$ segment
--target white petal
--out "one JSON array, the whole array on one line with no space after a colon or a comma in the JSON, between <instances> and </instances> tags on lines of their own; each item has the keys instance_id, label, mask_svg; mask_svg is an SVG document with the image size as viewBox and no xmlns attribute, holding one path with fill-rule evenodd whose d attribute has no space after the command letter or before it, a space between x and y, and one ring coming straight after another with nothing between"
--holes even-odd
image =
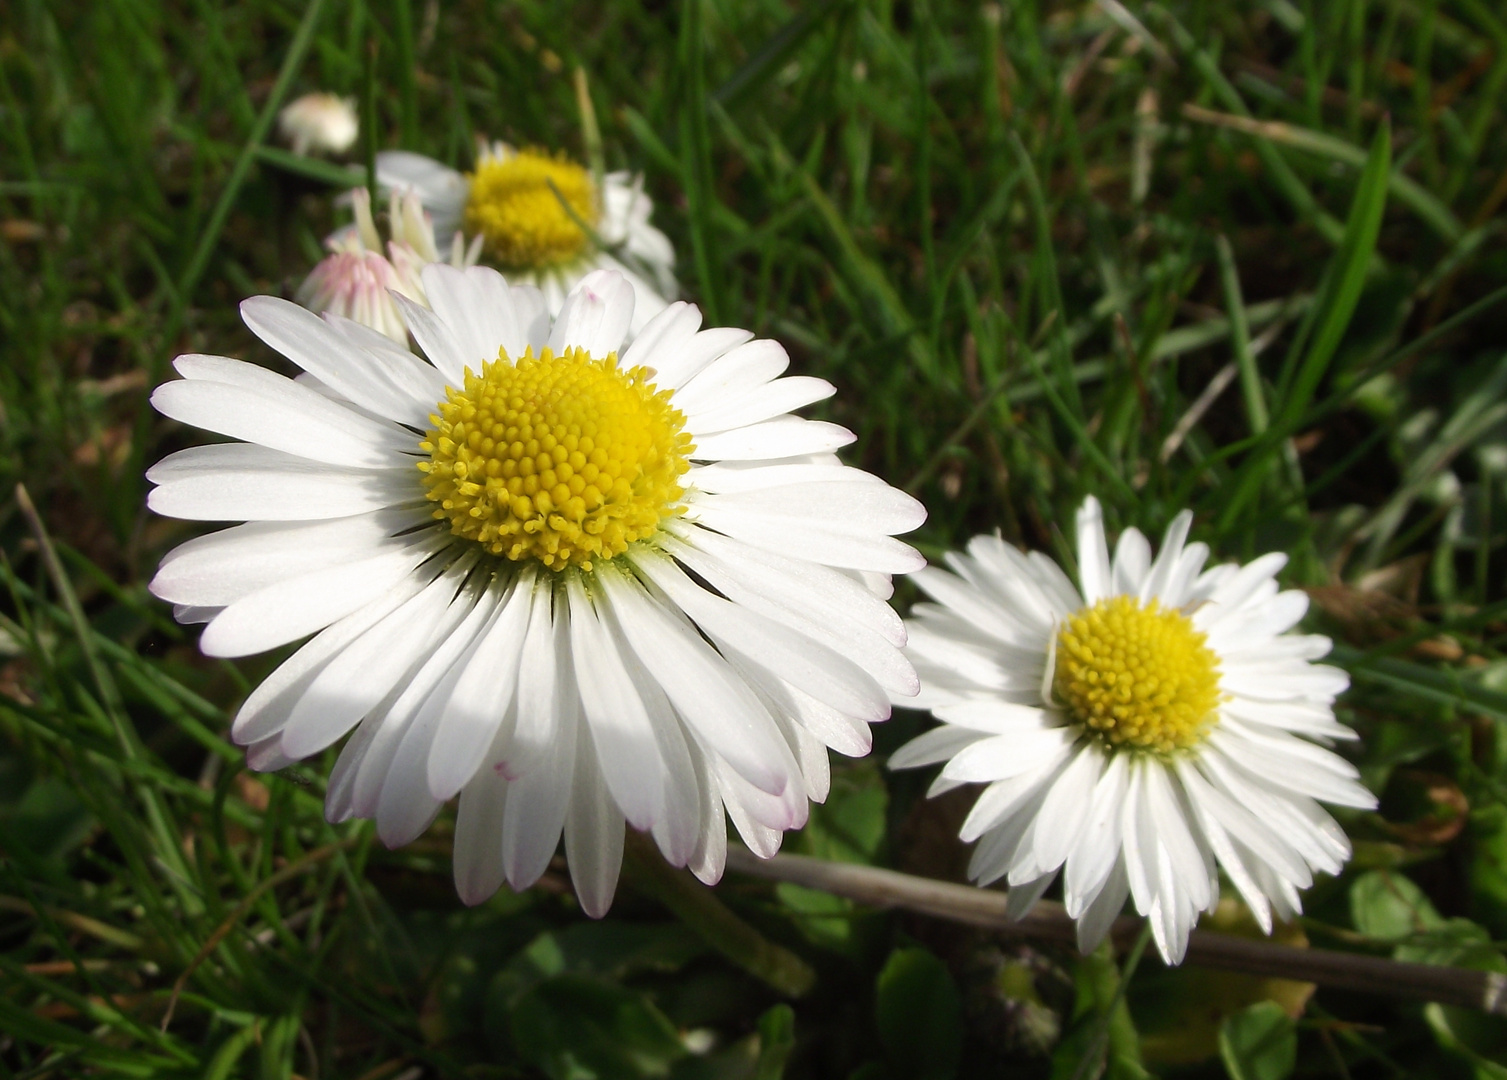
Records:
<instances>
[{"instance_id":1,"label":"white petal","mask_svg":"<svg viewBox=\"0 0 1507 1080\"><path fill-rule=\"evenodd\" d=\"M408 417L394 416L399 421L421 429L427 426L435 404L445 398L445 380L436 368L384 334L355 320L327 311L320 317L359 348L371 355L405 399L411 401L411 411Z\"/></svg>"},{"instance_id":2,"label":"white petal","mask_svg":"<svg viewBox=\"0 0 1507 1080\"><path fill-rule=\"evenodd\" d=\"M423 353L439 372L448 386L459 387L463 385L465 370L472 357L457 339L448 325L437 315L426 307L395 292L391 295L402 314L403 320Z\"/></svg>"},{"instance_id":3,"label":"white petal","mask_svg":"<svg viewBox=\"0 0 1507 1080\"><path fill-rule=\"evenodd\" d=\"M694 583L665 556L647 549L629 549L632 561L725 652L730 648L754 661L758 666L847 714L876 721L889 716L888 698L872 677L842 656L793 630L708 592Z\"/></svg>"},{"instance_id":4,"label":"white petal","mask_svg":"<svg viewBox=\"0 0 1507 1080\"><path fill-rule=\"evenodd\" d=\"M386 720L389 724L405 712L412 717L383 779L375 813L379 837L389 848L402 846L422 835L437 814L444 801L431 796L427 781L427 764L440 715L433 691L449 676L457 652L463 651L490 617L496 602L478 586L467 586L468 597L455 603L433 637L442 642L408 681Z\"/></svg>"},{"instance_id":5,"label":"white petal","mask_svg":"<svg viewBox=\"0 0 1507 1080\"><path fill-rule=\"evenodd\" d=\"M469 191L469 183L463 175L433 159L409 151L391 150L377 153L375 163L377 181L381 188L403 192L413 191L433 219L436 243L448 243L450 235L460 226Z\"/></svg>"},{"instance_id":6,"label":"white petal","mask_svg":"<svg viewBox=\"0 0 1507 1080\"><path fill-rule=\"evenodd\" d=\"M1139 529L1127 528L1121 535L1117 543L1112 567L1112 588L1116 593L1134 596L1139 594L1141 586L1150 569L1151 561L1151 551L1149 543Z\"/></svg>"},{"instance_id":7,"label":"white petal","mask_svg":"<svg viewBox=\"0 0 1507 1080\"><path fill-rule=\"evenodd\" d=\"M1202 814L1218 824L1221 829L1260 861L1305 889L1311 884L1312 878L1308 866L1303 859L1282 837L1271 822L1259 818L1251 808L1233 799L1212 783L1198 767L1187 761L1179 761L1179 775L1191 801Z\"/></svg>"},{"instance_id":8,"label":"white petal","mask_svg":"<svg viewBox=\"0 0 1507 1080\"><path fill-rule=\"evenodd\" d=\"M707 435L759 423L781 415L793 413L796 409L832 397L836 388L825 380L811 377L790 377L780 379L737 395L704 412L687 415L686 430L698 439Z\"/></svg>"},{"instance_id":9,"label":"white petal","mask_svg":"<svg viewBox=\"0 0 1507 1080\"><path fill-rule=\"evenodd\" d=\"M727 407L756 389L772 382L789 367L789 356L778 342L761 338L732 348L707 364L694 376L678 384L673 400L675 406L690 416Z\"/></svg>"},{"instance_id":10,"label":"white petal","mask_svg":"<svg viewBox=\"0 0 1507 1080\"><path fill-rule=\"evenodd\" d=\"M1237 612L1243 604L1267 584L1288 563L1285 553L1273 552L1261 556L1227 576L1209 596L1209 601L1195 613L1193 620L1196 627L1206 629L1216 622Z\"/></svg>"},{"instance_id":11,"label":"white petal","mask_svg":"<svg viewBox=\"0 0 1507 1080\"><path fill-rule=\"evenodd\" d=\"M665 339L651 349L639 350L635 341L634 362L654 369L659 374L655 384L662 388L678 388L717 357L748 342L752 336L750 332L734 328L714 328L701 331L687 338L672 339L667 332Z\"/></svg>"},{"instance_id":12,"label":"white petal","mask_svg":"<svg viewBox=\"0 0 1507 1080\"><path fill-rule=\"evenodd\" d=\"M530 611L519 660L517 690L517 715L513 738L506 748L506 774L512 777L529 771L535 758L549 755L559 732L561 700L567 698L573 716L579 700L564 674L569 671L568 604L562 601L557 614L554 602L553 578L549 575L529 593ZM564 694L568 684L571 693Z\"/></svg>"},{"instance_id":13,"label":"white petal","mask_svg":"<svg viewBox=\"0 0 1507 1080\"><path fill-rule=\"evenodd\" d=\"M1070 915L1079 917L1104 887L1106 879L1119 859L1121 844L1120 818L1123 814L1129 771L1128 754L1111 754L1092 793L1088 816L1082 827L1078 843L1067 857L1064 875L1064 902Z\"/></svg>"},{"instance_id":14,"label":"white petal","mask_svg":"<svg viewBox=\"0 0 1507 1080\"><path fill-rule=\"evenodd\" d=\"M440 723L429 758L427 775L431 794L437 799L448 799L461 789L479 769L488 748L499 743L497 753L504 754L512 731L502 731L507 717L516 717L513 700L535 584L534 574L527 570L497 604L492 622L478 634L472 648L457 663L458 677L447 693Z\"/></svg>"},{"instance_id":15,"label":"white petal","mask_svg":"<svg viewBox=\"0 0 1507 1080\"><path fill-rule=\"evenodd\" d=\"M881 533L850 530L837 522L804 520L745 509L726 503L697 502L695 513L696 523L772 552L785 554L796 548L803 557L829 566L886 573L908 573L920 569L925 561L912 547ZM792 536L791 527L799 528L798 536Z\"/></svg>"},{"instance_id":16,"label":"white petal","mask_svg":"<svg viewBox=\"0 0 1507 1080\"><path fill-rule=\"evenodd\" d=\"M574 691L574 675L568 656L568 619L563 607L555 616L553 649L559 668L552 715L537 724L546 740L538 752L529 757L525 771L509 783L503 838L503 863L509 884L516 890L530 887L544 871L557 847L572 795L578 739L586 734L580 731L580 702ZM523 691L527 682L521 684L519 730L524 729Z\"/></svg>"},{"instance_id":17,"label":"white petal","mask_svg":"<svg viewBox=\"0 0 1507 1080\"><path fill-rule=\"evenodd\" d=\"M203 445L179 451L157 463L147 474L149 480L160 485L148 494L148 506L157 514L191 520L227 521L246 520L301 521L346 517L414 501L422 494L417 473L405 468L375 470L338 468L263 447L244 443Z\"/></svg>"},{"instance_id":18,"label":"white petal","mask_svg":"<svg viewBox=\"0 0 1507 1080\"><path fill-rule=\"evenodd\" d=\"M575 893L584 913L593 918L600 918L606 914L614 895L621 865L624 839L624 817L614 804L599 768L601 764L588 739L579 741L572 795L564 824L565 847Z\"/></svg>"},{"instance_id":19,"label":"white petal","mask_svg":"<svg viewBox=\"0 0 1507 1080\"><path fill-rule=\"evenodd\" d=\"M945 724L922 733L890 755L887 765L890 769L914 768L932 765L949 759L962 749L989 736L985 733L951 725Z\"/></svg>"},{"instance_id":20,"label":"white petal","mask_svg":"<svg viewBox=\"0 0 1507 1080\"><path fill-rule=\"evenodd\" d=\"M1077 940L1080 953L1087 955L1096 950L1110 930L1116 917L1120 914L1129 893L1129 886L1123 858L1117 859L1102 888L1088 905L1077 923Z\"/></svg>"},{"instance_id":21,"label":"white petal","mask_svg":"<svg viewBox=\"0 0 1507 1080\"><path fill-rule=\"evenodd\" d=\"M1077 513L1077 554L1081 587L1084 598L1090 606L1112 594L1112 580L1101 506L1093 496L1089 496Z\"/></svg>"},{"instance_id":22,"label":"white petal","mask_svg":"<svg viewBox=\"0 0 1507 1080\"><path fill-rule=\"evenodd\" d=\"M164 415L199 428L328 464L357 468L388 468L406 463L404 456L418 452L412 433L398 426L372 420L292 380L267 372L271 380L254 387L196 377L162 384L152 393L152 406Z\"/></svg>"},{"instance_id":23,"label":"white petal","mask_svg":"<svg viewBox=\"0 0 1507 1080\"><path fill-rule=\"evenodd\" d=\"M962 701L933 709L934 715L946 722L989 734L1018 737L1047 728L1051 723L1053 715L1041 708L1007 702L990 697Z\"/></svg>"},{"instance_id":24,"label":"white petal","mask_svg":"<svg viewBox=\"0 0 1507 1080\"><path fill-rule=\"evenodd\" d=\"M256 296L241 302L242 321L264 342L353 403L377 415L406 424L423 424L434 403L416 398L393 378L387 365L312 312L296 304L271 296Z\"/></svg>"},{"instance_id":25,"label":"white petal","mask_svg":"<svg viewBox=\"0 0 1507 1080\"><path fill-rule=\"evenodd\" d=\"M872 748L872 731L867 721L847 715L786 682L755 674L749 684L760 694L775 719L784 718L794 722L792 730L797 739L810 738L846 756L859 757L867 755Z\"/></svg>"},{"instance_id":26,"label":"white petal","mask_svg":"<svg viewBox=\"0 0 1507 1080\"><path fill-rule=\"evenodd\" d=\"M708 885L716 885L720 880L725 867L727 832L726 818L720 784L695 740L689 740L687 746L695 767L698 791L702 801L699 809L700 831L691 857L686 866L699 880Z\"/></svg>"},{"instance_id":27,"label":"white petal","mask_svg":"<svg viewBox=\"0 0 1507 1080\"><path fill-rule=\"evenodd\" d=\"M290 577L380 553L383 549L405 546L392 535L413 523L413 514L384 511L314 523L251 522L191 540L168 553L148 588L156 596L172 603L223 607L258 589Z\"/></svg>"},{"instance_id":28,"label":"white petal","mask_svg":"<svg viewBox=\"0 0 1507 1080\"><path fill-rule=\"evenodd\" d=\"M913 669L900 650L875 629L852 617L843 607L821 605L819 595L799 596L798 579L761 570L750 561L738 559L723 560L689 543L666 542L665 549L731 601L790 627L853 661L893 695L914 695L919 686ZM701 540L712 535L703 530L695 530Z\"/></svg>"},{"instance_id":29,"label":"white petal","mask_svg":"<svg viewBox=\"0 0 1507 1080\"><path fill-rule=\"evenodd\" d=\"M1048 759L1043 765L1010 778L990 783L981 793L959 829L959 839L967 844L1000 827L1013 817L1034 817L1023 812L1028 803L1039 803L1048 793L1043 790L1053 781L1066 755L1066 747L1062 752Z\"/></svg>"},{"instance_id":30,"label":"white petal","mask_svg":"<svg viewBox=\"0 0 1507 1080\"><path fill-rule=\"evenodd\" d=\"M201 650L208 656L229 657L252 655L316 632L379 597L414 569L429 554L423 546L412 545L407 548L288 579L255 592L230 605L206 627L200 641Z\"/></svg>"},{"instance_id":31,"label":"white petal","mask_svg":"<svg viewBox=\"0 0 1507 1080\"><path fill-rule=\"evenodd\" d=\"M523 354L524 335L516 317L511 290L502 275L490 267L478 266L462 269L442 263L433 263L423 268L422 279L429 306L449 330L467 367L479 373L484 362L497 361L501 350L514 360Z\"/></svg>"},{"instance_id":32,"label":"white petal","mask_svg":"<svg viewBox=\"0 0 1507 1080\"><path fill-rule=\"evenodd\" d=\"M1036 865L1044 871L1054 873L1066 860L1070 852L1081 843L1080 835L1088 819L1096 787L1104 763L1102 754L1091 746L1079 750L1067 767L1052 783L1052 788L1038 813L1033 838Z\"/></svg>"},{"instance_id":33,"label":"white petal","mask_svg":"<svg viewBox=\"0 0 1507 1080\"><path fill-rule=\"evenodd\" d=\"M557 317L547 345L557 354L572 346L582 348L595 358L602 358L620 351L630 323L635 299L632 287L619 272L599 269L587 275L578 282L567 297Z\"/></svg>"},{"instance_id":34,"label":"white petal","mask_svg":"<svg viewBox=\"0 0 1507 1080\"><path fill-rule=\"evenodd\" d=\"M915 572L912 578L920 588L939 603L955 611L972 626L1003 643L1038 646L1045 652L1046 638L1033 627L1024 626L1013 617L1010 611L957 576L935 567L928 566Z\"/></svg>"},{"instance_id":35,"label":"white petal","mask_svg":"<svg viewBox=\"0 0 1507 1080\"><path fill-rule=\"evenodd\" d=\"M500 888L504 880L501 855L501 839L508 781L491 768L480 768L461 793L453 845L453 871L457 892L462 902L470 906L484 902Z\"/></svg>"},{"instance_id":36,"label":"white petal","mask_svg":"<svg viewBox=\"0 0 1507 1080\"><path fill-rule=\"evenodd\" d=\"M769 460L832 452L855 441L856 436L846 429L832 423L808 420L794 416L785 416L748 426L699 437L689 455L693 460Z\"/></svg>"},{"instance_id":37,"label":"white petal","mask_svg":"<svg viewBox=\"0 0 1507 1080\"><path fill-rule=\"evenodd\" d=\"M1164 606L1176 606L1165 593L1183 553L1183 545L1191 527L1193 516L1190 511L1185 510L1176 515L1164 535L1161 548L1139 592L1143 602L1156 598L1161 600Z\"/></svg>"},{"instance_id":38,"label":"white petal","mask_svg":"<svg viewBox=\"0 0 1507 1080\"><path fill-rule=\"evenodd\" d=\"M275 772L288 767L294 763L294 759L289 758L282 753L280 747L280 739L274 735L248 746L246 753L247 766L255 772Z\"/></svg>"},{"instance_id":39,"label":"white petal","mask_svg":"<svg viewBox=\"0 0 1507 1080\"><path fill-rule=\"evenodd\" d=\"M744 514L756 514L779 520L791 533L797 549L800 536L808 527L861 538L873 533L894 534L912 531L925 522L926 510L916 499L891 486L864 482L821 482L797 484L737 493L704 495L695 502L695 513L700 516L733 511Z\"/></svg>"},{"instance_id":40,"label":"white petal","mask_svg":"<svg viewBox=\"0 0 1507 1080\"><path fill-rule=\"evenodd\" d=\"M303 758L330 746L379 704L436 647L435 634L454 598L459 582L455 573L440 575L421 592L345 648L315 678L293 708L283 732L283 751L296 758Z\"/></svg>"},{"instance_id":41,"label":"white petal","mask_svg":"<svg viewBox=\"0 0 1507 1080\"><path fill-rule=\"evenodd\" d=\"M525 347L531 347L537 356L548 341L551 324L550 310L542 291L532 284L513 284L511 288L515 317Z\"/></svg>"},{"instance_id":42,"label":"white petal","mask_svg":"<svg viewBox=\"0 0 1507 1080\"><path fill-rule=\"evenodd\" d=\"M604 628L577 575L569 575L565 586L570 606L571 649L578 677L577 685L589 731L603 777L624 817L638 830L647 830L663 816L666 772L644 704L624 666L611 634Z\"/></svg>"},{"instance_id":43,"label":"white petal","mask_svg":"<svg viewBox=\"0 0 1507 1080\"><path fill-rule=\"evenodd\" d=\"M942 772L947 778L971 782L987 782L1011 777L1042 767L1072 743L1071 733L1061 728L1048 728L1026 734L1007 736L994 736L964 749L948 763Z\"/></svg>"},{"instance_id":44,"label":"white petal","mask_svg":"<svg viewBox=\"0 0 1507 1080\"><path fill-rule=\"evenodd\" d=\"M1330 701L1349 687L1349 677L1343 670L1325 665L1285 662L1258 664L1227 661L1221 665L1220 689L1225 692L1260 701L1290 701L1298 699Z\"/></svg>"},{"instance_id":45,"label":"white petal","mask_svg":"<svg viewBox=\"0 0 1507 1080\"><path fill-rule=\"evenodd\" d=\"M410 575L376 601L326 628L284 661L253 690L238 710L232 726L232 739L243 745L279 736L292 710L307 688L328 663L349 645L420 591L428 581L424 576Z\"/></svg>"},{"instance_id":46,"label":"white petal","mask_svg":"<svg viewBox=\"0 0 1507 1080\"><path fill-rule=\"evenodd\" d=\"M788 783L788 777L780 766L782 756L767 711L724 661L701 637L666 610L634 580L609 569L598 574L614 614L643 667L654 677L685 721L707 747L725 759L733 770L764 790L778 792Z\"/></svg>"},{"instance_id":47,"label":"white petal","mask_svg":"<svg viewBox=\"0 0 1507 1080\"><path fill-rule=\"evenodd\" d=\"M744 581L791 610L826 620L873 630L896 648L905 645L907 637L904 623L891 607L862 584L841 570L745 544L733 538L703 529L689 528L682 534L684 542L714 557L743 576Z\"/></svg>"}]
</instances>

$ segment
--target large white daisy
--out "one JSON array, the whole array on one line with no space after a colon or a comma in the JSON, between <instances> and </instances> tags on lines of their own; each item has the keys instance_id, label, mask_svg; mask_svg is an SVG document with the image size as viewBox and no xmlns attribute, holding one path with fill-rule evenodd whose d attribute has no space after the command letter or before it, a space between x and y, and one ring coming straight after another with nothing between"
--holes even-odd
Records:
<instances>
[{"instance_id":1,"label":"large white daisy","mask_svg":"<svg viewBox=\"0 0 1507 1080\"><path fill-rule=\"evenodd\" d=\"M789 360L781 346L736 329L701 330L697 308L672 303L621 353L635 291L617 272L589 274L552 321L537 288L508 285L495 270L429 265L421 276L430 308L398 298L427 362L360 324L262 296L241 305L247 326L305 372L295 380L228 357L185 355L151 400L163 415L240 440L178 451L151 468L151 509L178 518L247 522L178 546L150 584L184 622L206 622L200 645L209 656L247 656L314 635L247 697L232 726L255 768L271 769L321 751L349 734L328 785L328 817L374 816L383 841L401 845L423 832L444 801L460 793L454 871L462 899L477 903L506 882L523 889L543 873L562 833L582 907L598 915L611 903L621 857L624 822L652 833L668 860L714 882L724 866L727 812L751 849L768 856L828 790L827 748L861 756L893 696L916 692L902 623L887 605L890 574L918 569L922 558L890 535L916 528L925 512L913 499L832 456L854 437L843 428L792 414L834 390L816 377L780 377Z\"/></svg>"},{"instance_id":2,"label":"large white daisy","mask_svg":"<svg viewBox=\"0 0 1507 1080\"><path fill-rule=\"evenodd\" d=\"M643 189L643 178L621 170L603 175L600 191L587 170L564 156L535 149L518 150L505 143L479 141L476 168L465 175L421 154L391 150L376 155L377 181L386 188L415 192L432 219L438 243L443 247L457 229L482 240L484 255L516 284L533 284L542 290L549 313L558 314L569 291L581 277L595 269L617 269L632 285L637 297L628 335L637 334L679 292L674 276L674 250L667 237L649 222L653 204ZM580 225L584 222L608 250L598 247Z\"/></svg>"},{"instance_id":3,"label":"large white daisy","mask_svg":"<svg viewBox=\"0 0 1507 1080\"><path fill-rule=\"evenodd\" d=\"M1269 934L1272 917L1293 917L1314 871L1337 873L1351 852L1347 836L1316 800L1365 809L1377 804L1351 764L1322 746L1355 734L1335 721L1331 703L1349 684L1344 671L1312 663L1330 651L1328 638L1288 633L1307 611L1306 594L1280 590L1274 578L1287 557L1270 553L1241 568L1229 563L1203 571L1208 546L1186 542L1192 514L1176 516L1154 561L1147 539L1135 528L1124 531L1110 560L1099 503L1090 496L1076 519L1080 589L1045 555L1023 555L996 536L980 536L946 560L953 573L929 566L914 579L935 602L918 604L909 623L908 653L923 681L917 704L944 722L895 753L892 768L946 763L931 794L969 783L986 784L960 832L964 841L978 841L968 872L980 885L1007 878L1012 912L1023 915L1062 871L1064 901L1085 952L1097 946L1129 896L1150 921L1157 946L1168 963L1179 963L1198 913L1218 904L1220 866Z\"/></svg>"}]
</instances>

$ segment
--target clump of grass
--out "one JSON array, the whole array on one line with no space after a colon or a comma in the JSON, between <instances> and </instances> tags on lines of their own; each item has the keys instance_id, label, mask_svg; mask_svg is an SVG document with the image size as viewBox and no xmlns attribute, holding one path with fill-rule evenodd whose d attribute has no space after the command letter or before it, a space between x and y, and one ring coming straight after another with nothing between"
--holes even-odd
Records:
<instances>
[{"instance_id":1,"label":"clump of grass","mask_svg":"<svg viewBox=\"0 0 1507 1080\"><path fill-rule=\"evenodd\" d=\"M858 432L857 462L925 498L928 554L986 530L1069 557L1061 523L1086 492L1099 495L1114 526L1158 531L1185 505L1216 552L1237 558L1280 547L1354 682L1343 716L1364 736L1358 759L1383 808L1343 819L1358 852L1351 870L1307 897L1314 941L1501 971L1507 927L1507 564L1506 246L1507 19L1482 0L958 5L837 0L803 7L690 0L678 5L253 0L233 7L154 0L76 6L17 0L0 33L0 482L27 487L39 515L0 504L6 595L0 627L1 1069L8 1075L397 1077L407 1075L767 1076L894 1075L920 1052L946 1075L990 1069L1073 1076L1097 1014L1115 1007L1106 1047L1115 1076L1156 1058L1214 1076L1249 1059L1252 994L1222 988L1223 1029L1191 1021L1192 973L1141 970L1117 1002L1114 962L1046 948L1003 953L971 934L858 910L821 894L728 881L720 895L762 933L816 964L819 990L789 1009L670 916L650 882L630 883L607 923L581 920L562 878L466 912L452 899L446 818L414 846L387 853L362 824L326 825L320 807L328 760L255 777L226 737L228 713L270 663L211 664L144 588L158 557L190 528L145 514L143 467L193 437L152 414L145 397L180 351L222 352L275 363L237 323L235 301L258 292L290 295L337 219L328 167L268 145L270 118L292 92L376 88L377 141L468 165L473 133L580 152L571 71L587 70L608 165L644 170L691 295L713 319L782 340L800 368L841 387L830 416ZM1491 1070L1507 1034L1487 1019L1321 992L1299 1023L1271 1021L1306 1072L1346 1076ZM919 801L918 781L860 762L838 769L833 797L791 846L821 856L954 875L956 807ZM944 1004L919 1051L882 1025L911 995ZM921 725L902 714L880 733L879 756Z\"/></svg>"}]
</instances>

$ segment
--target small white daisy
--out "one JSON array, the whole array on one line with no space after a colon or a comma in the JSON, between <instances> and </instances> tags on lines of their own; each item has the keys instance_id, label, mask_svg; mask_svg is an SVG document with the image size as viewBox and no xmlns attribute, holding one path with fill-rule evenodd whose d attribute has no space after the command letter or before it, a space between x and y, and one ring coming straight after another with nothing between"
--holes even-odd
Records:
<instances>
[{"instance_id":1,"label":"small white daisy","mask_svg":"<svg viewBox=\"0 0 1507 1080\"><path fill-rule=\"evenodd\" d=\"M635 292L615 271L588 274L552 321L537 288L508 285L494 269L427 265L421 275L429 307L398 299L427 362L356 322L260 296L241 305L247 326L305 372L294 380L228 357L185 355L151 400L163 415L239 440L175 452L150 470L152 510L176 518L247 522L182 544L166 557L150 588L185 622L206 622L200 646L209 656L247 656L313 635L242 704L231 729L256 769L274 769L347 739L327 788L328 817L375 816L382 840L398 846L422 833L445 800L461 793L454 865L461 898L475 904L506 882L524 889L543 873L562 834L582 907L597 916L610 904L621 858L624 822L651 833L669 860L715 882L724 867L727 813L751 849L769 856L828 789L827 746L856 757L870 748L869 724L889 716L889 696L916 693L901 620L888 606L889 574L919 569L921 556L891 536L918 527L925 512L915 500L832 456L854 438L845 429L792 414L834 391L817 377L780 377L789 360L781 346L737 329L700 330L700 311L681 301L669 306L621 353Z\"/></svg>"},{"instance_id":2,"label":"small white daisy","mask_svg":"<svg viewBox=\"0 0 1507 1080\"><path fill-rule=\"evenodd\" d=\"M377 181L386 188L415 192L433 219L436 235L446 242L455 229L482 240L484 255L515 283L533 284L542 290L550 314L558 314L569 291L582 276L596 269L617 269L634 287L636 299L629 335L637 334L679 292L674 276L674 251L667 237L649 223L653 203L644 192L642 178L623 171L605 174L598 192L589 171L564 156L535 149L518 150L504 143L479 141L476 169L464 175L430 158L406 151L387 151L376 155ZM598 249L576 219L586 224L609 250Z\"/></svg>"},{"instance_id":3,"label":"small white daisy","mask_svg":"<svg viewBox=\"0 0 1507 1080\"><path fill-rule=\"evenodd\" d=\"M279 111L279 130L296 155L305 155L310 153L343 154L353 146L358 135L359 123L353 99L325 92L313 92L300 97Z\"/></svg>"},{"instance_id":4,"label":"small white daisy","mask_svg":"<svg viewBox=\"0 0 1507 1080\"><path fill-rule=\"evenodd\" d=\"M369 192L358 188L350 193L355 223L331 235L325 242L330 254L314 267L295 295L298 302L318 313L332 313L377 330L402 345L408 341L408 332L394 293L426 305L421 273L425 265L443 260L436 245L433 224L414 193L389 192L389 238L385 249L372 214ZM459 268L476 264L480 244L464 246L459 232L453 234L446 261Z\"/></svg>"},{"instance_id":5,"label":"small white daisy","mask_svg":"<svg viewBox=\"0 0 1507 1080\"><path fill-rule=\"evenodd\" d=\"M1179 963L1198 913L1218 904L1220 866L1269 934L1273 915L1294 917L1314 871L1338 873L1351 851L1347 836L1315 800L1364 809L1377 805L1351 764L1318 744L1355 737L1333 717L1332 700L1349 685L1344 671L1312 663L1330 650L1328 638L1288 633L1306 613L1306 594L1279 590L1274 576L1287 562L1281 553L1202 571L1208 546L1185 542L1193 516L1185 511L1173 519L1156 560L1144 535L1127 528L1110 561L1099 503L1090 496L1077 516L1081 594L1053 561L1038 553L1023 555L996 536L976 536L965 553L946 556L953 573L929 566L914 579L935 602L916 605L906 648L923 681L917 704L945 723L905 745L889 762L896 769L946 762L931 795L968 783L987 783L960 831L964 841L978 841L968 872L981 885L1007 878L1011 913L1024 915L1062 870L1064 900L1085 953L1098 945L1129 895L1150 921L1157 946L1168 963Z\"/></svg>"}]
</instances>

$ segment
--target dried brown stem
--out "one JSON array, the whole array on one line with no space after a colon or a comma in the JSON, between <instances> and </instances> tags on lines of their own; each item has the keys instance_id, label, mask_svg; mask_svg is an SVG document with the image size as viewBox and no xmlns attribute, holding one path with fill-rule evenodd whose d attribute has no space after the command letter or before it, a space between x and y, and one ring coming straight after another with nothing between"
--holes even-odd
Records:
<instances>
[{"instance_id":1,"label":"dried brown stem","mask_svg":"<svg viewBox=\"0 0 1507 1080\"><path fill-rule=\"evenodd\" d=\"M1288 979L1397 998L1438 1002L1507 1016L1507 977L1501 974L1403 962L1380 957L1321 949L1300 948L1210 931L1193 930L1185 957L1188 963L1250 974ZM1006 893L923 878L888 870L782 854L765 861L742 849L728 851L727 868L747 875L793 883L846 897L868 906L899 909L994 930L1008 935L1075 942L1074 924L1059 903L1040 901L1026 917L1012 921L1006 914ZM1117 948L1127 948L1141 929L1142 919L1122 916L1111 932Z\"/></svg>"}]
</instances>

